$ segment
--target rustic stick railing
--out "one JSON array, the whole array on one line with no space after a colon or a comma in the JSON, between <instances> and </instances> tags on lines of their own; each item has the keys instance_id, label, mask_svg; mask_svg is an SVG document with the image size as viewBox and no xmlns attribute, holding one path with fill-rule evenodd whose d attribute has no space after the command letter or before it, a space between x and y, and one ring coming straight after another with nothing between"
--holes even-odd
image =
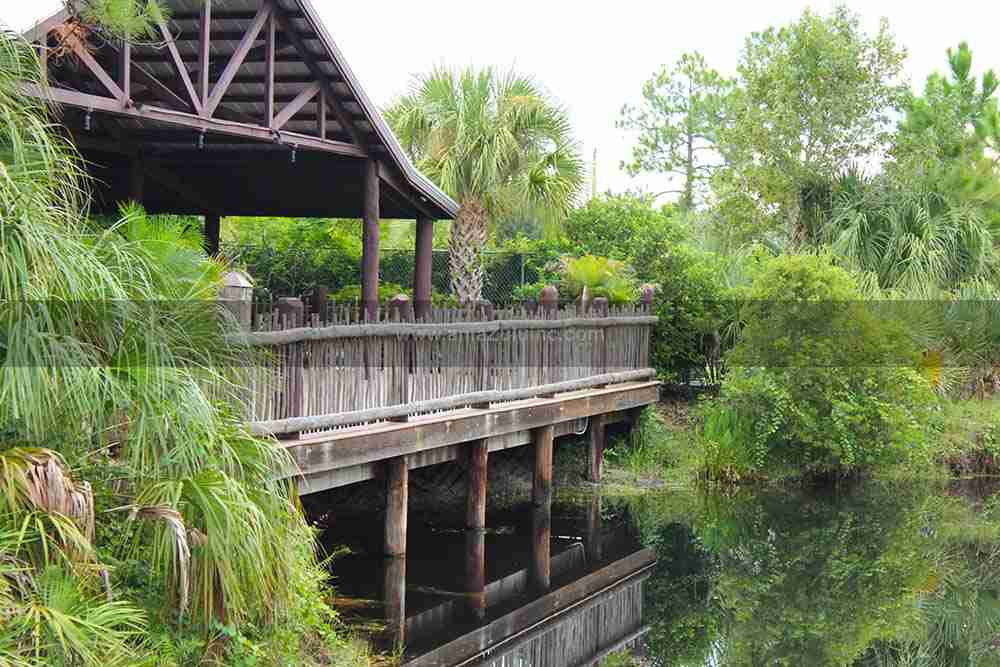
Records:
<instances>
[{"instance_id":1,"label":"rustic stick railing","mask_svg":"<svg viewBox=\"0 0 1000 667\"><path fill-rule=\"evenodd\" d=\"M231 343L261 350L263 361L250 368L246 398L247 417L255 433L282 435L337 428L380 421L404 421L410 416L466 407L478 407L653 377L655 373L649 366L649 333L656 320L641 306L598 309L586 314L571 306L564 309L508 310L436 309L421 322L403 321L405 310L388 313L378 322L358 321L348 314L326 318L266 314L256 317L257 330L231 335Z\"/></svg>"}]
</instances>

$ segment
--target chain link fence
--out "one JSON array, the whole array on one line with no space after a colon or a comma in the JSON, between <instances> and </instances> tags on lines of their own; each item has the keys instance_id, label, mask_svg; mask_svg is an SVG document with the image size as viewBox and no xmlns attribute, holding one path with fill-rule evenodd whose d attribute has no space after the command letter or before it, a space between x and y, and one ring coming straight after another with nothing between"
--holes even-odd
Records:
<instances>
[{"instance_id":1,"label":"chain link fence","mask_svg":"<svg viewBox=\"0 0 1000 667\"><path fill-rule=\"evenodd\" d=\"M236 265L245 268L254 281L257 289L272 298L284 296L299 296L318 285L326 285L332 293L349 286L358 284L360 280L360 258L336 246L310 247L308 252L302 253L255 244L227 244L222 249L224 256ZM497 305L506 305L515 301L515 291L519 286L538 282L541 278L544 261L542 257L526 253L499 251L485 251L483 255L484 277L483 297ZM405 289L411 288L415 262L414 251L410 249L383 248L380 253L380 282L396 284ZM432 286L435 291L442 294L451 294L449 250L437 249L432 252Z\"/></svg>"}]
</instances>

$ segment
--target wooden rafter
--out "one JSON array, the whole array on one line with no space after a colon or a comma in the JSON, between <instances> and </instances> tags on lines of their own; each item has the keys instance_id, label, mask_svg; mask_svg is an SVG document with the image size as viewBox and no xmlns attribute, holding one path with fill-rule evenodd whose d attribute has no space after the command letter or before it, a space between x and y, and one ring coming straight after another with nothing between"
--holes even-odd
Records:
<instances>
[{"instance_id":1,"label":"wooden rafter","mask_svg":"<svg viewBox=\"0 0 1000 667\"><path fill-rule=\"evenodd\" d=\"M266 126L271 127L274 119L275 105L274 80L275 76L276 23L273 14L268 19L267 28L267 32L265 36L265 98L264 103L265 107L264 122Z\"/></svg>"},{"instance_id":2,"label":"wooden rafter","mask_svg":"<svg viewBox=\"0 0 1000 667\"><path fill-rule=\"evenodd\" d=\"M323 87L327 89L326 102L344 130L359 147L364 147L366 142L360 131L358 130L349 114L345 111L337 99L335 91L327 76L300 37L289 19L280 7L275 7L274 14L283 30L295 47L301 59Z\"/></svg>"},{"instance_id":3,"label":"wooden rafter","mask_svg":"<svg viewBox=\"0 0 1000 667\"><path fill-rule=\"evenodd\" d=\"M210 97L204 105L202 111L203 116L211 117L250 50L271 14L273 7L272 2L264 2L235 51L229 60L223 72L213 88Z\"/></svg>"},{"instance_id":4,"label":"wooden rafter","mask_svg":"<svg viewBox=\"0 0 1000 667\"><path fill-rule=\"evenodd\" d=\"M169 30L163 21L159 21L158 26L160 32L166 44L176 76L181 82L188 95L191 105L200 116L202 110L201 99L196 91L192 80L182 59L178 50L174 39Z\"/></svg>"},{"instance_id":5,"label":"wooden rafter","mask_svg":"<svg viewBox=\"0 0 1000 667\"><path fill-rule=\"evenodd\" d=\"M18 85L24 93L38 98L81 108L113 113L138 119L166 123L179 127L260 141L273 142L274 138L273 131L265 127L201 117L184 112L159 108L148 104L126 109L115 99L59 88L43 89L36 84L24 82ZM357 158L367 156L367 151L357 145L328 139L323 140L311 135L283 132L301 149L316 150L328 153Z\"/></svg>"},{"instance_id":6,"label":"wooden rafter","mask_svg":"<svg viewBox=\"0 0 1000 667\"><path fill-rule=\"evenodd\" d=\"M122 100L124 104L130 104L131 96L131 45L125 40L119 53L119 68L118 72L119 78L118 84L122 92Z\"/></svg>"},{"instance_id":7,"label":"wooden rafter","mask_svg":"<svg viewBox=\"0 0 1000 667\"><path fill-rule=\"evenodd\" d=\"M104 87L115 99L124 104L126 100L124 92L104 68L91 54L85 44L74 36L69 39L65 40L65 45L70 47L74 54L78 59L100 82Z\"/></svg>"},{"instance_id":8,"label":"wooden rafter","mask_svg":"<svg viewBox=\"0 0 1000 667\"><path fill-rule=\"evenodd\" d=\"M274 117L270 127L273 129L279 129L287 123L302 107L313 99L320 91L322 87L319 82L315 82L305 88Z\"/></svg>"},{"instance_id":9,"label":"wooden rafter","mask_svg":"<svg viewBox=\"0 0 1000 667\"><path fill-rule=\"evenodd\" d=\"M210 87L210 46L211 32L210 27L212 15L211 6L211 0L204 0L200 14L198 58L198 87L197 91L202 109L198 112L201 115L208 100Z\"/></svg>"}]
</instances>

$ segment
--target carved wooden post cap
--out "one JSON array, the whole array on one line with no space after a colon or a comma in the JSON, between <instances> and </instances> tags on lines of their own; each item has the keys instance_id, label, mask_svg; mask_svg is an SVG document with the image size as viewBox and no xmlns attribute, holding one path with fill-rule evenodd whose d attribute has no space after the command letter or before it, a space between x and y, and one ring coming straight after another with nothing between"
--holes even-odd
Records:
<instances>
[{"instance_id":1,"label":"carved wooden post cap","mask_svg":"<svg viewBox=\"0 0 1000 667\"><path fill-rule=\"evenodd\" d=\"M390 300L388 305L391 318L401 321L411 321L413 318L413 305L409 297L404 294L398 294Z\"/></svg>"},{"instance_id":2,"label":"carved wooden post cap","mask_svg":"<svg viewBox=\"0 0 1000 667\"><path fill-rule=\"evenodd\" d=\"M541 290L540 299L540 304L545 312L551 312L558 309L559 295L557 288L551 285L547 285Z\"/></svg>"}]
</instances>

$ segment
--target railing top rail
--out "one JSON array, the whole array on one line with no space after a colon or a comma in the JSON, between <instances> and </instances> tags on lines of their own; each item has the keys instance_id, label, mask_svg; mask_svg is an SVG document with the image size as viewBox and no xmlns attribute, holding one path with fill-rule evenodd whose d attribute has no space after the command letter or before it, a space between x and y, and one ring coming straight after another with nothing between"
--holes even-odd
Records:
<instances>
[{"instance_id":1,"label":"railing top rail","mask_svg":"<svg viewBox=\"0 0 1000 667\"><path fill-rule=\"evenodd\" d=\"M303 327L274 331L247 332L231 334L228 339L231 343L252 346L274 346L306 341L388 336L409 336L421 338L444 337L461 334L491 334L510 331L604 328L622 326L651 326L657 323L657 317L646 315L624 315L601 317L566 317L558 319L499 319L487 321L464 321L431 323L417 322L398 322L345 324L322 327Z\"/></svg>"}]
</instances>

